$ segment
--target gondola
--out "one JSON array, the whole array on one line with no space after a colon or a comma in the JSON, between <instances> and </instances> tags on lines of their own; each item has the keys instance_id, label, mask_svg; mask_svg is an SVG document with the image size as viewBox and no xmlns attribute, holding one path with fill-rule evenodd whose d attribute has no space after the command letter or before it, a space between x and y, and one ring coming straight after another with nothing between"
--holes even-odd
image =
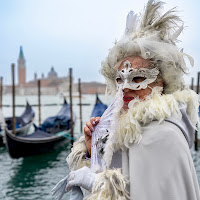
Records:
<instances>
[{"instance_id":1,"label":"gondola","mask_svg":"<svg viewBox=\"0 0 200 200\"><path fill-rule=\"evenodd\" d=\"M64 130L68 130L70 127L71 120L70 113L70 107L66 100L64 98L64 102L62 107L58 113L55 116L49 117L41 124L39 128L43 131L45 132L54 134L60 131Z\"/></svg>"},{"instance_id":2,"label":"gondola","mask_svg":"<svg viewBox=\"0 0 200 200\"><path fill-rule=\"evenodd\" d=\"M15 125L15 129L16 135L23 135L27 134L30 128L33 123L34 117L35 117L35 113L31 106L30 106L28 102L27 101L26 106L24 111L19 117L15 117L16 122ZM12 117L8 117L4 119L8 130L12 130L12 125L13 127L12 121ZM3 140L2 131L0 126L0 146L2 146L4 145Z\"/></svg>"},{"instance_id":3,"label":"gondola","mask_svg":"<svg viewBox=\"0 0 200 200\"><path fill-rule=\"evenodd\" d=\"M62 143L64 144L69 142L73 139L70 134L70 108L66 101L65 102L61 109L56 116L52 117L46 119L43 124L39 127L35 126L35 130L32 134L21 136L16 136L12 134L12 132L7 129L5 129L6 146L9 153L12 158L17 158L31 156L49 152L56 148L57 147Z\"/></svg>"},{"instance_id":4,"label":"gondola","mask_svg":"<svg viewBox=\"0 0 200 200\"><path fill-rule=\"evenodd\" d=\"M93 109L91 116L92 117L101 117L104 112L107 108L107 105L103 104L99 98L97 93L96 95L96 102Z\"/></svg>"}]
</instances>

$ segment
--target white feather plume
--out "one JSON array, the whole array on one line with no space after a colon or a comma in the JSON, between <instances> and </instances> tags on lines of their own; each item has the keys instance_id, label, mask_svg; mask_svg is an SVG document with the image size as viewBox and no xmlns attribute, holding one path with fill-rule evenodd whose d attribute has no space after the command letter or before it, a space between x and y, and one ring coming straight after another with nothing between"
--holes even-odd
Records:
<instances>
[{"instance_id":1,"label":"white feather plume","mask_svg":"<svg viewBox=\"0 0 200 200\"><path fill-rule=\"evenodd\" d=\"M93 185L92 193L87 196L84 200L125 200L130 199L128 193L126 189L126 184L127 182L122 174L120 169L108 169L98 174L98 180L96 181L94 187Z\"/></svg>"},{"instance_id":2,"label":"white feather plume","mask_svg":"<svg viewBox=\"0 0 200 200\"><path fill-rule=\"evenodd\" d=\"M187 88L183 76L188 70L186 65L185 58L189 60L191 65L193 66L193 59L189 55L180 52L177 46L175 45L178 40L178 36L180 35L183 30L183 22L177 14L176 8L171 9L166 12L162 13L163 2L154 0L149 0L144 10L143 14L139 17L132 11L128 14L127 19L125 32L122 38L117 42L114 45L110 50L108 56L102 64L101 73L105 76L106 80L107 88L108 93L116 93L115 76L117 69L118 64L126 57L135 56L140 56L145 59L151 59L157 62L157 66L161 72L165 85L165 94L172 94L173 92Z\"/></svg>"},{"instance_id":3,"label":"white feather plume","mask_svg":"<svg viewBox=\"0 0 200 200\"><path fill-rule=\"evenodd\" d=\"M184 28L183 24L182 26L179 27L170 37L171 40L174 41L177 39L182 32Z\"/></svg>"},{"instance_id":4,"label":"white feather plume","mask_svg":"<svg viewBox=\"0 0 200 200\"><path fill-rule=\"evenodd\" d=\"M138 17L136 13L135 15L133 11L130 11L127 16L126 22L125 35L127 35L136 31L137 26L138 22Z\"/></svg>"}]
</instances>

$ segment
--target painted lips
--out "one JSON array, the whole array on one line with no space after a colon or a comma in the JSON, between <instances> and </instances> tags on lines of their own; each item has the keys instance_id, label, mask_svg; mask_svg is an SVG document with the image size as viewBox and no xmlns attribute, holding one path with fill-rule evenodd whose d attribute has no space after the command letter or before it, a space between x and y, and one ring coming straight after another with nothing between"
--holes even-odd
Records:
<instances>
[{"instance_id":1,"label":"painted lips","mask_svg":"<svg viewBox=\"0 0 200 200\"><path fill-rule=\"evenodd\" d=\"M125 102L128 102L134 99L134 97L128 97L124 96L123 99Z\"/></svg>"}]
</instances>

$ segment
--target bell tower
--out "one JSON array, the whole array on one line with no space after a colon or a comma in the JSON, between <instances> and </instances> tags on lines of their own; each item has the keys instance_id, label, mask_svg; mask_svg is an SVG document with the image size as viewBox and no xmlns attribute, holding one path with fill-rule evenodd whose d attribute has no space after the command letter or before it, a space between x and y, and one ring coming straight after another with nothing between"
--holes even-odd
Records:
<instances>
[{"instance_id":1,"label":"bell tower","mask_svg":"<svg viewBox=\"0 0 200 200\"><path fill-rule=\"evenodd\" d=\"M22 46L20 46L20 51L18 61L18 85L24 85L26 82L26 71L25 60L23 52Z\"/></svg>"}]
</instances>

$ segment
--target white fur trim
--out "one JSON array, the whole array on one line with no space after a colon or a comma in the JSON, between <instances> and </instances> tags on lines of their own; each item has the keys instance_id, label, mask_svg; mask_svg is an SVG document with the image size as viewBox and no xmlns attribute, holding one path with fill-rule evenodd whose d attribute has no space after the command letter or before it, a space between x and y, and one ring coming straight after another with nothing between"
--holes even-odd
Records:
<instances>
[{"instance_id":1,"label":"white fur trim","mask_svg":"<svg viewBox=\"0 0 200 200\"><path fill-rule=\"evenodd\" d=\"M67 162L71 170L73 171L83 167L86 166L90 167L90 160L86 159L85 160L86 151L87 153L87 148L85 143L85 139L84 136L81 136L78 141L74 143L73 148L72 147L71 152L66 159Z\"/></svg>"},{"instance_id":2,"label":"white fur trim","mask_svg":"<svg viewBox=\"0 0 200 200\"><path fill-rule=\"evenodd\" d=\"M173 94L163 95L158 93L154 93L148 100L141 102L129 108L128 112L120 117L120 122L119 120L120 125L117 132L118 143L120 146L124 145L128 147L130 143L133 143L137 137L137 136L141 134L140 124L145 125L149 123L156 118L160 123L165 119L170 117L173 115L177 119L181 121L182 115L179 109L179 103L183 103L187 104L187 109L186 111L190 120L191 120L194 129L198 121L198 108L199 104L198 101L198 97L194 91L188 90L178 91Z\"/></svg>"},{"instance_id":3,"label":"white fur trim","mask_svg":"<svg viewBox=\"0 0 200 200\"><path fill-rule=\"evenodd\" d=\"M179 108L179 103L183 103L187 105L186 112L194 128L196 128L196 124L198 123L199 119L198 112L199 104L198 95L194 91L190 90L177 91L172 94L168 94L164 95L161 94L157 91L159 88L154 87L150 96L144 101L140 101L134 100L129 103L129 108L127 112L123 114L117 119L114 120L118 122L117 129L115 133L113 132L109 135L108 140L105 147L105 153L103 158L105 162L107 167L109 167L111 162L112 156L115 151L120 148L124 151L124 148L129 148L129 144L134 143L139 143L142 137L142 131L141 127L149 123L154 120L158 120L160 124L164 120L172 116L177 119L181 121L182 115Z\"/></svg>"},{"instance_id":4,"label":"white fur trim","mask_svg":"<svg viewBox=\"0 0 200 200\"><path fill-rule=\"evenodd\" d=\"M122 174L120 169L113 169L111 170L106 170L98 174L98 177L96 182L93 187L92 192L92 193L87 196L84 200L125 200L129 198L126 189L126 182L124 177Z\"/></svg>"}]
</instances>

